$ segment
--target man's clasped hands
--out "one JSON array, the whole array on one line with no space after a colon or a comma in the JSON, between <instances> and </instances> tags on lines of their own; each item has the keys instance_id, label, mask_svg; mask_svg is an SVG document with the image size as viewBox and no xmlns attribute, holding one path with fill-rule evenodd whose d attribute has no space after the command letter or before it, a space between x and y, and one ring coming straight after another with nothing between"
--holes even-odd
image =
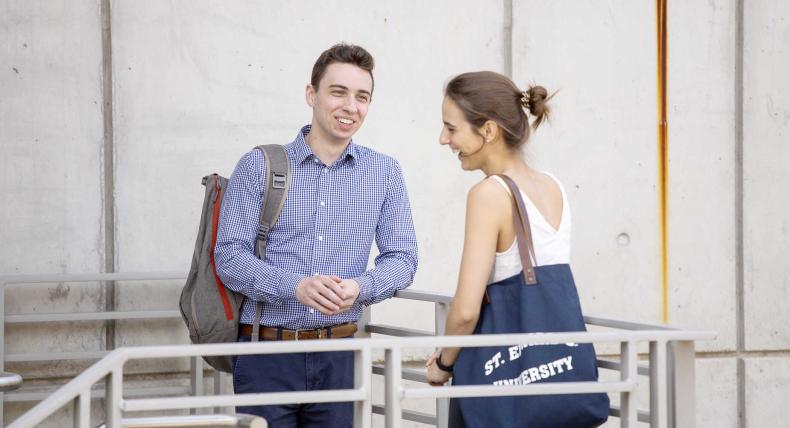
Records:
<instances>
[{"instance_id":1,"label":"man's clasped hands","mask_svg":"<svg viewBox=\"0 0 790 428\"><path fill-rule=\"evenodd\" d=\"M360 292L360 288L358 282L353 279L343 279L334 275L316 275L303 278L298 284L296 290L296 299L303 304L315 309L325 315L336 315L347 311L352 307Z\"/></svg>"}]
</instances>

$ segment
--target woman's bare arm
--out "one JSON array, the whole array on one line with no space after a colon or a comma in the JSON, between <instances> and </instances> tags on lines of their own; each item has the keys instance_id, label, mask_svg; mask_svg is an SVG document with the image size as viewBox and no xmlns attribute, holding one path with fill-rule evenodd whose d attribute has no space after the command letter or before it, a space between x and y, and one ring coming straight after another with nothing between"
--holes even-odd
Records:
<instances>
[{"instance_id":1,"label":"woman's bare arm","mask_svg":"<svg viewBox=\"0 0 790 428\"><path fill-rule=\"evenodd\" d=\"M479 317L481 305L489 277L494 264L498 238L506 222L511 221L511 210L509 197L505 189L493 179L486 179L474 186L468 194L467 202L464 245L456 293L449 311L445 329L445 335L464 335L473 333ZM449 365L454 364L460 348L447 348L442 350L442 363Z\"/></svg>"}]
</instances>

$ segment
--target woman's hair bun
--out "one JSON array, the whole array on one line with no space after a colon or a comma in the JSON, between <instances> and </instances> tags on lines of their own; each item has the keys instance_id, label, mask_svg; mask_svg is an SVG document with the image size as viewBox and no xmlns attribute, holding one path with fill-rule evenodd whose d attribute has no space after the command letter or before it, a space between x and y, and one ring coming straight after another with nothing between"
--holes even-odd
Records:
<instances>
[{"instance_id":1,"label":"woman's hair bun","mask_svg":"<svg viewBox=\"0 0 790 428\"><path fill-rule=\"evenodd\" d=\"M521 101L523 107L527 109L531 115L535 117L532 124L533 129L538 127L543 121L548 119L549 115L549 108L546 102L551 98L548 94L548 92L543 86L532 86L523 93Z\"/></svg>"}]
</instances>

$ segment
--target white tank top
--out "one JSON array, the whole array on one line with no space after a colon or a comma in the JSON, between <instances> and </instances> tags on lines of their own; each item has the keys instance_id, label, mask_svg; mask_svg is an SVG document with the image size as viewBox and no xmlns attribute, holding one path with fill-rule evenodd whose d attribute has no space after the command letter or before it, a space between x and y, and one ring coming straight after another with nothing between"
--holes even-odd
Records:
<instances>
[{"instance_id":1,"label":"white tank top","mask_svg":"<svg viewBox=\"0 0 790 428\"><path fill-rule=\"evenodd\" d=\"M555 230L549 223L525 193L521 192L529 218L534 248L538 266L570 263L571 216L566 193L561 183L552 174L543 173L552 178L558 185L562 194L562 212L559 227ZM515 237L512 245L506 251L496 253L494 264L488 283L494 283L517 274L522 270L521 261ZM510 195L510 189L500 177L492 176L508 191Z\"/></svg>"}]
</instances>

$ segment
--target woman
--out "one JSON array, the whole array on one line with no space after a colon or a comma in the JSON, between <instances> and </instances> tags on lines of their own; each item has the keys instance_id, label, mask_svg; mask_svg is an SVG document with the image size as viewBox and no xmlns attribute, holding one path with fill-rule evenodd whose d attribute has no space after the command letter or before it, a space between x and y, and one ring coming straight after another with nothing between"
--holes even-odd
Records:
<instances>
[{"instance_id":1,"label":"woman","mask_svg":"<svg viewBox=\"0 0 790 428\"><path fill-rule=\"evenodd\" d=\"M442 109L443 127L439 142L456 153L464 170L480 170L487 176L469 190L467 202L465 236L457 289L446 322L446 335L465 335L473 333L481 315L481 306L488 285L516 276L523 270L516 241L516 232L513 219L513 200L508 185L499 175L506 175L515 182L525 202L532 238L536 266L565 265L569 264L571 220L566 195L560 183L551 175L531 168L522 158L521 151L529 136L530 128L536 128L549 116L547 91L538 85L522 91L508 78L497 73L484 71L458 75L447 84ZM444 385L452 376L453 366L459 356L460 348L445 348L433 354L426 363L428 383L435 386ZM457 400L450 400L450 427L465 426ZM608 400L604 395L599 401L604 412L608 411ZM594 365L594 352L590 347L592 355L590 364ZM523 313L522 307L515 307L516 313ZM580 308L577 315L583 328ZM490 418L485 426L493 426Z\"/></svg>"},{"instance_id":2,"label":"woman","mask_svg":"<svg viewBox=\"0 0 790 428\"><path fill-rule=\"evenodd\" d=\"M530 125L527 112L533 116L531 128L537 128L548 116L547 91L538 85L522 92L509 78L494 72L485 71L461 74L448 82L442 107L443 128L438 141L456 153L464 170L481 170L487 177L470 189L467 200L465 237L457 289L446 322L445 335L465 335L474 332L487 284L518 274L522 267L516 244L510 191L504 181L494 175L503 174L513 178L525 198L538 265L565 263L569 261L571 220L564 189L552 175L530 168L521 156L521 149L529 137ZM427 362L427 379L433 385L442 385L451 378L452 372L441 369L453 366L460 348L448 348L435 352Z\"/></svg>"}]
</instances>

